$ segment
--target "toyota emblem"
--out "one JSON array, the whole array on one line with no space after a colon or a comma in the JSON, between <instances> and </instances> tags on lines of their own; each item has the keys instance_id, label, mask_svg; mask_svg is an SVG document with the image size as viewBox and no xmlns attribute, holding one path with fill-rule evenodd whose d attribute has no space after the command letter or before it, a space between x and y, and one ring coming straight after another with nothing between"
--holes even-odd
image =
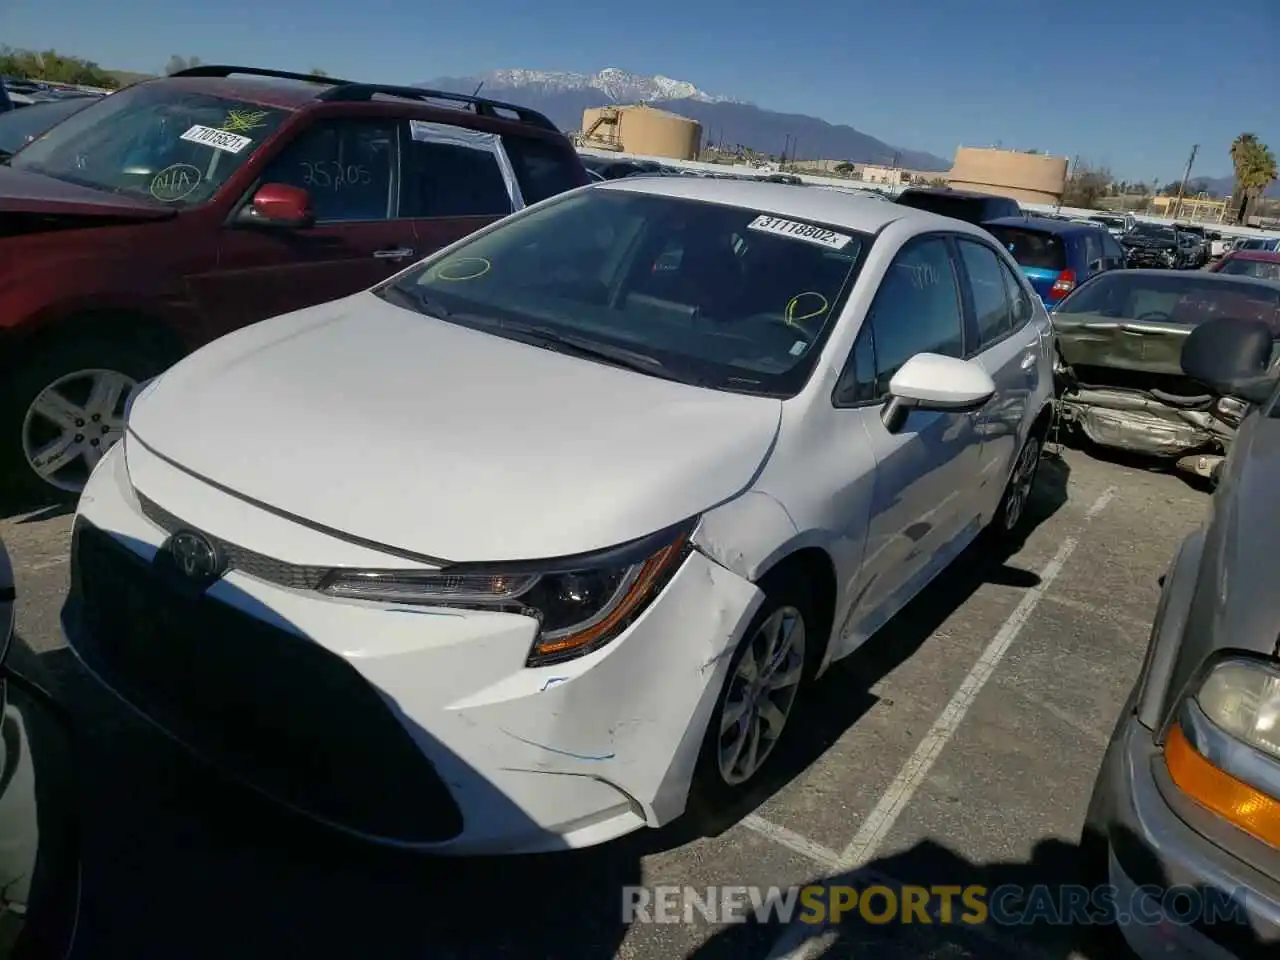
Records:
<instances>
[{"instance_id":1,"label":"toyota emblem","mask_svg":"<svg viewBox=\"0 0 1280 960\"><path fill-rule=\"evenodd\" d=\"M222 558L216 546L210 539L199 533L192 531L180 531L172 536L169 542L168 549L179 572L189 579L201 581L213 581L222 573Z\"/></svg>"}]
</instances>

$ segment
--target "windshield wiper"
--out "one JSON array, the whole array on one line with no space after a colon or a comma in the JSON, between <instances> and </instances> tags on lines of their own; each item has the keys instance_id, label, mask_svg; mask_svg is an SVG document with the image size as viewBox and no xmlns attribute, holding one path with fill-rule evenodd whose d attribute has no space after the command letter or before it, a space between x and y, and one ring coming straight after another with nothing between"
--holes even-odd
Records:
<instances>
[{"instance_id":1,"label":"windshield wiper","mask_svg":"<svg viewBox=\"0 0 1280 960\"><path fill-rule=\"evenodd\" d=\"M558 331L550 327L484 318L500 329L508 331L519 337L530 338L549 348L564 347L571 353L590 359L599 360L628 369L648 374L654 374L671 379L686 380L668 372L662 362L657 358L640 351L601 342L575 334Z\"/></svg>"}]
</instances>

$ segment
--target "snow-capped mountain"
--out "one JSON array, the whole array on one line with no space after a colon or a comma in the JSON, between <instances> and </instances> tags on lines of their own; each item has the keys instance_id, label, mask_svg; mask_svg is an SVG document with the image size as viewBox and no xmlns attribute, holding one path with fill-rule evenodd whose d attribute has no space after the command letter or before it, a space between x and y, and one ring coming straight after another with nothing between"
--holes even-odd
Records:
<instances>
[{"instance_id":1,"label":"snow-capped mountain","mask_svg":"<svg viewBox=\"0 0 1280 960\"><path fill-rule=\"evenodd\" d=\"M611 104L643 103L697 120L714 142L751 147L768 155L798 147L802 156L885 164L896 162L910 169L936 171L949 170L950 161L925 152L899 149L846 125L834 125L812 116L774 112L740 100L709 94L691 83L662 76L645 76L609 67L595 74L521 69L502 69L467 77L441 77L418 84L433 89L471 95L479 86L482 95L539 110L565 131L578 130L585 110Z\"/></svg>"},{"instance_id":2,"label":"snow-capped mountain","mask_svg":"<svg viewBox=\"0 0 1280 960\"><path fill-rule=\"evenodd\" d=\"M509 89L535 89L544 93L560 93L573 91L596 90L615 102L626 103L665 100L692 100L704 102L733 102L730 98L715 96L700 90L692 83L659 75L643 76L610 66L594 74L560 71L546 71L522 69L500 69L476 76L477 82L483 81L485 92Z\"/></svg>"}]
</instances>

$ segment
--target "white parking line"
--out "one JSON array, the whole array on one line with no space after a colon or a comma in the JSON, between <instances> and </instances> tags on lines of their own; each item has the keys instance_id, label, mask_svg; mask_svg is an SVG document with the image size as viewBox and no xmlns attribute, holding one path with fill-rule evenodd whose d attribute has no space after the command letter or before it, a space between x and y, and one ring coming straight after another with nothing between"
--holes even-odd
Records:
<instances>
[{"instance_id":1,"label":"white parking line","mask_svg":"<svg viewBox=\"0 0 1280 960\"><path fill-rule=\"evenodd\" d=\"M880 846L956 731L978 695L1078 545L1078 538L1069 537L1064 539L1055 555L1039 573L1039 583L1024 595L964 679L958 689L861 826L840 857L840 876L858 871L875 858ZM768 955L768 960L810 960L826 949L818 929L804 924L794 923L787 927ZM1104 511L1115 495L1115 487L1108 487L1084 514L1087 522Z\"/></svg>"},{"instance_id":2,"label":"white parking line","mask_svg":"<svg viewBox=\"0 0 1280 960\"><path fill-rule=\"evenodd\" d=\"M836 871L841 866L840 854L797 833L754 814L749 814L740 821L741 825L746 827L759 835L804 857L815 862L827 870Z\"/></svg>"}]
</instances>

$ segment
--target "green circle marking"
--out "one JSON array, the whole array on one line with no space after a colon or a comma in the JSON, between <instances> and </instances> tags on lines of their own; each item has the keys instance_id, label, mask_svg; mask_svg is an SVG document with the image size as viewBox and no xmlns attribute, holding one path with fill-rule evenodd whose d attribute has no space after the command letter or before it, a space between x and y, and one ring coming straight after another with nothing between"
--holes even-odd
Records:
<instances>
[{"instance_id":1,"label":"green circle marking","mask_svg":"<svg viewBox=\"0 0 1280 960\"><path fill-rule=\"evenodd\" d=\"M488 273L491 268L491 262L481 257L466 257L454 260L437 268L436 273L437 279L448 282L460 282L476 279ZM468 272L467 265L472 266Z\"/></svg>"}]
</instances>

